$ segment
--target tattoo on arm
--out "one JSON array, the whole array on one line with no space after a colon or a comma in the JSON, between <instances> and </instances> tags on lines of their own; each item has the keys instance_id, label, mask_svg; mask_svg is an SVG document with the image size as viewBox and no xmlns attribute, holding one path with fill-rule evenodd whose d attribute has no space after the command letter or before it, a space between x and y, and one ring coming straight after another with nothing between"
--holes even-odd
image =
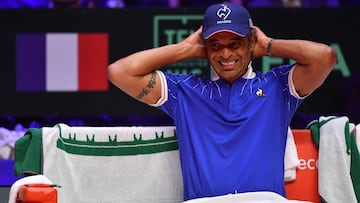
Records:
<instances>
[{"instance_id":1,"label":"tattoo on arm","mask_svg":"<svg viewBox=\"0 0 360 203\"><path fill-rule=\"evenodd\" d=\"M157 82L156 81L156 72L152 72L151 78L150 79L148 83L135 98L139 100L141 99L148 94L151 90L151 88L155 88L154 87Z\"/></svg>"}]
</instances>

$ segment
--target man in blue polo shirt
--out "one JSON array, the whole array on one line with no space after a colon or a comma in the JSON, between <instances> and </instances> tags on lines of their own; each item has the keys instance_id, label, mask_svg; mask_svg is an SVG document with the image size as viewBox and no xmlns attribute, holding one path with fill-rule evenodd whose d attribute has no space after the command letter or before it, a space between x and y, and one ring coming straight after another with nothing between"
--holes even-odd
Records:
<instances>
[{"instance_id":1,"label":"man in blue polo shirt","mask_svg":"<svg viewBox=\"0 0 360 203\"><path fill-rule=\"evenodd\" d=\"M184 201L204 197L212 197L230 194L267 191L285 197L284 180L284 154L288 127L296 110L306 97L322 84L336 63L337 57L336 52L328 45L305 40L297 40L273 39L264 34L258 27L253 25L248 11L239 4L223 3L210 6L205 12L202 27L181 42L138 52L118 60L109 66L108 71L109 80L124 92L140 101L159 108L173 118L177 131L184 188ZM173 74L160 71L162 67L191 58L207 58L219 79L213 80L192 74ZM276 67L265 73L253 71L251 60L265 55L294 59L295 64Z\"/></svg>"}]
</instances>

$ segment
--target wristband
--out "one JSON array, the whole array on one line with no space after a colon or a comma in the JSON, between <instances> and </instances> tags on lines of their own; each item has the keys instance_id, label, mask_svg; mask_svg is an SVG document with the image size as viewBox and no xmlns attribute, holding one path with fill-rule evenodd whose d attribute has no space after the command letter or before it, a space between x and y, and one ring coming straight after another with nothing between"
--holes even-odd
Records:
<instances>
[{"instance_id":1,"label":"wristband","mask_svg":"<svg viewBox=\"0 0 360 203\"><path fill-rule=\"evenodd\" d=\"M267 48L267 54L268 56L272 56L272 46L274 39L273 38L271 39L270 40L268 43Z\"/></svg>"}]
</instances>

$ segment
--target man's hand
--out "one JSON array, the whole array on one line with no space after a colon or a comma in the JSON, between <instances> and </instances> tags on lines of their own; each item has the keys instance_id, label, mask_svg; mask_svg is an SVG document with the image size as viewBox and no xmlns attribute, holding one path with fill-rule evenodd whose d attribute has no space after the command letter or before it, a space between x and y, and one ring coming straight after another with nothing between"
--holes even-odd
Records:
<instances>
[{"instance_id":1,"label":"man's hand","mask_svg":"<svg viewBox=\"0 0 360 203\"><path fill-rule=\"evenodd\" d=\"M268 51L268 45L271 39L271 38L265 35L264 32L261 31L259 27L255 26L252 27L256 30L253 31L254 37L255 38L254 41L255 45L252 52L251 58L254 59L262 56L266 56L269 54Z\"/></svg>"},{"instance_id":2,"label":"man's hand","mask_svg":"<svg viewBox=\"0 0 360 203\"><path fill-rule=\"evenodd\" d=\"M192 46L191 49L193 52L194 59L195 58L207 58L208 54L207 56L206 48L204 42L204 41L201 35L202 29L202 27L199 28L199 29L190 35L184 40L185 41L180 42L188 46Z\"/></svg>"}]
</instances>

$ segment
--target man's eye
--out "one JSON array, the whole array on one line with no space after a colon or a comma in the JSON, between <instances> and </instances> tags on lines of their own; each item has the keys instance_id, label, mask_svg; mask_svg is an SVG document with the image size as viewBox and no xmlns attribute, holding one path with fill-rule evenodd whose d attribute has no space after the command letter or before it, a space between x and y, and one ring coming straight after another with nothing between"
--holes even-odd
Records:
<instances>
[{"instance_id":1,"label":"man's eye","mask_svg":"<svg viewBox=\"0 0 360 203\"><path fill-rule=\"evenodd\" d=\"M234 42L230 45L232 46L230 47L234 49L235 47L235 49L241 47L241 43L239 42Z\"/></svg>"},{"instance_id":2,"label":"man's eye","mask_svg":"<svg viewBox=\"0 0 360 203\"><path fill-rule=\"evenodd\" d=\"M211 48L215 50L218 50L222 47L218 44L213 44L212 43Z\"/></svg>"}]
</instances>

